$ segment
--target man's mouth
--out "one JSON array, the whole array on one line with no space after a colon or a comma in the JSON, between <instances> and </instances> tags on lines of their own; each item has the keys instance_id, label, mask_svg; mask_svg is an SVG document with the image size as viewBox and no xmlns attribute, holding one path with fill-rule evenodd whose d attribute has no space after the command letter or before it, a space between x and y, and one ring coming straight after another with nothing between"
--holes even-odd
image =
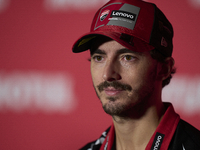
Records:
<instances>
[{"instance_id":1,"label":"man's mouth","mask_svg":"<svg viewBox=\"0 0 200 150\"><path fill-rule=\"evenodd\" d=\"M116 89L112 87L107 87L109 88L105 88L104 91L106 94L106 95L111 96L115 96L122 92L124 90L120 89Z\"/></svg>"},{"instance_id":2,"label":"man's mouth","mask_svg":"<svg viewBox=\"0 0 200 150\"><path fill-rule=\"evenodd\" d=\"M108 82L106 81L104 82L97 86L97 87L99 91L100 92L105 91L109 95L111 95L109 94L114 95L125 90L130 91L132 90L132 87L131 86L127 84L123 84L115 81L111 82Z\"/></svg>"}]
</instances>

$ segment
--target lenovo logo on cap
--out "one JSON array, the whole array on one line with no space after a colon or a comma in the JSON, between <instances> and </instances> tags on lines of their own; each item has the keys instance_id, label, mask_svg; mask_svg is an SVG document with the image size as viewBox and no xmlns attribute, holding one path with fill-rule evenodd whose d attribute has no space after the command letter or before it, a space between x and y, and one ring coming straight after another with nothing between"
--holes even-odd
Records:
<instances>
[{"instance_id":1,"label":"lenovo logo on cap","mask_svg":"<svg viewBox=\"0 0 200 150\"><path fill-rule=\"evenodd\" d=\"M111 10L106 10L102 12L100 16L100 20L103 21L108 15L110 11Z\"/></svg>"},{"instance_id":2,"label":"lenovo logo on cap","mask_svg":"<svg viewBox=\"0 0 200 150\"><path fill-rule=\"evenodd\" d=\"M139 14L140 8L136 6L124 3L112 3L104 7L100 10L98 19L96 19L96 24L95 22L94 30L95 30L101 27L106 26L110 26L108 25L114 26L118 26L126 28L133 30L137 20L137 18Z\"/></svg>"},{"instance_id":3,"label":"lenovo logo on cap","mask_svg":"<svg viewBox=\"0 0 200 150\"><path fill-rule=\"evenodd\" d=\"M111 16L112 17L120 17L132 20L133 21L135 21L136 15L136 14L131 13L124 11L117 10L113 10Z\"/></svg>"}]
</instances>

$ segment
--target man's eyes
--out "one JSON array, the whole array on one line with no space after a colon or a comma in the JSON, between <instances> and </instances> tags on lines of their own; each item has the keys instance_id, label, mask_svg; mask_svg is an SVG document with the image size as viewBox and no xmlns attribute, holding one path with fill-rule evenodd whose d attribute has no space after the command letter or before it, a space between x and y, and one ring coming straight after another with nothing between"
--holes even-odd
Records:
<instances>
[{"instance_id":1,"label":"man's eyes","mask_svg":"<svg viewBox=\"0 0 200 150\"><path fill-rule=\"evenodd\" d=\"M95 55L97 56L93 56L92 59L97 62L99 62L103 61L103 56Z\"/></svg>"},{"instance_id":2,"label":"man's eyes","mask_svg":"<svg viewBox=\"0 0 200 150\"><path fill-rule=\"evenodd\" d=\"M136 59L136 57L131 55L124 55L122 58L123 60L128 61L132 61Z\"/></svg>"},{"instance_id":3,"label":"man's eyes","mask_svg":"<svg viewBox=\"0 0 200 150\"><path fill-rule=\"evenodd\" d=\"M119 56L119 61L133 61L137 58L135 56L128 54L127 55L123 55ZM94 55L92 56L92 60L94 60L96 62L101 62L105 60L104 56L100 55Z\"/></svg>"}]
</instances>

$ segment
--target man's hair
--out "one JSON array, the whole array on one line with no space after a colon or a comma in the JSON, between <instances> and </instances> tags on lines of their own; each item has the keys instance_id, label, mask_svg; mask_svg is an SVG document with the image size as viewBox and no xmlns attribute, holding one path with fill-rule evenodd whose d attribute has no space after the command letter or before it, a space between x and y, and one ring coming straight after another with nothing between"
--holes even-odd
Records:
<instances>
[{"instance_id":1,"label":"man's hair","mask_svg":"<svg viewBox=\"0 0 200 150\"><path fill-rule=\"evenodd\" d=\"M165 59L168 58L163 55L164 54L159 53L161 52L156 49L154 49L150 51L151 57L159 62L164 63L165 63ZM169 84L172 78L172 75L176 73L176 69L177 68L173 67L170 75L167 79L163 80L162 85L162 87L164 87Z\"/></svg>"}]
</instances>

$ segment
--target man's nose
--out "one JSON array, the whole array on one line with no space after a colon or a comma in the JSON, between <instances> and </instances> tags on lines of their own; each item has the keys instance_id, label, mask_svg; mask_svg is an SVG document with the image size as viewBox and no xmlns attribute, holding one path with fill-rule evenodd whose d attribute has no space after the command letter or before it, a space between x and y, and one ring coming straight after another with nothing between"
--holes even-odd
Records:
<instances>
[{"instance_id":1,"label":"man's nose","mask_svg":"<svg viewBox=\"0 0 200 150\"><path fill-rule=\"evenodd\" d=\"M121 79L120 71L120 68L118 63L114 61L108 61L105 66L105 67L103 71L103 80L106 81L111 81L109 82L119 80Z\"/></svg>"}]
</instances>

